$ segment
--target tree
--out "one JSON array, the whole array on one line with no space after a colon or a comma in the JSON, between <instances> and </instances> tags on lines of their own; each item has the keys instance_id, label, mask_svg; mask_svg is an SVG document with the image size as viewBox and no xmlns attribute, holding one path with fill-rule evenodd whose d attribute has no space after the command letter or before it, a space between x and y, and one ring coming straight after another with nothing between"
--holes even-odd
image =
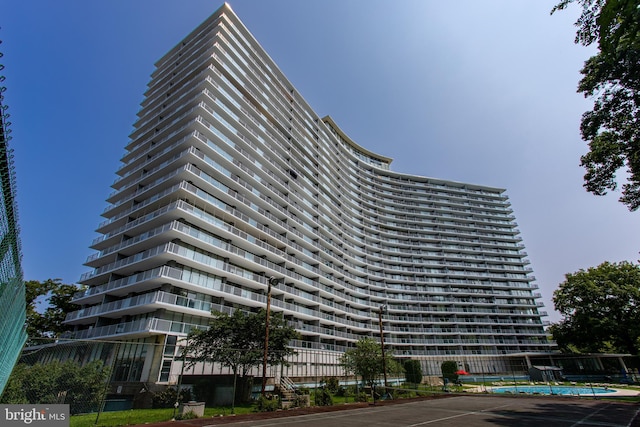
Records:
<instances>
[{"instance_id":1,"label":"tree","mask_svg":"<svg viewBox=\"0 0 640 427\"><path fill-rule=\"evenodd\" d=\"M48 302L49 306L45 309L44 316L48 333L58 338L63 332L67 331L71 328L63 323L67 314L71 312L79 309L79 306L71 302L73 298L74 294L78 292L80 288L72 284L59 284L50 292Z\"/></svg>"},{"instance_id":2,"label":"tree","mask_svg":"<svg viewBox=\"0 0 640 427\"><path fill-rule=\"evenodd\" d=\"M640 266L629 262L613 263L605 262L597 267L565 275L566 279L554 293L553 300L555 307L564 317L561 321L550 328L554 339L562 350L578 352L611 352L638 355L640 347Z\"/></svg>"},{"instance_id":3,"label":"tree","mask_svg":"<svg viewBox=\"0 0 640 427\"><path fill-rule=\"evenodd\" d=\"M382 353L381 345L374 339L367 337L359 340L356 344L355 348L348 349L341 358L341 362L346 369L355 373L355 375L360 375L364 384L373 387L376 381L383 372ZM388 365L393 363L391 357L387 356Z\"/></svg>"},{"instance_id":4,"label":"tree","mask_svg":"<svg viewBox=\"0 0 640 427\"><path fill-rule=\"evenodd\" d=\"M26 314L27 332L29 338L28 346L43 343L43 339L53 339L59 337L61 334L71 328L63 324L66 314L78 308L76 305L71 303L72 296L81 289L78 286L61 283L60 279L48 279L42 282L38 281L25 281ZM48 304L44 311L38 310L37 305L40 301Z\"/></svg>"},{"instance_id":5,"label":"tree","mask_svg":"<svg viewBox=\"0 0 640 427\"><path fill-rule=\"evenodd\" d=\"M421 384L423 376L422 368L421 364L419 360L408 359L404 361L405 378L407 383L414 384Z\"/></svg>"},{"instance_id":6,"label":"tree","mask_svg":"<svg viewBox=\"0 0 640 427\"><path fill-rule=\"evenodd\" d=\"M597 43L599 52L587 60L581 72L583 76L578 85L578 92L595 99L593 110L584 113L581 122L581 137L589 143L590 151L581 157L581 165L586 169L584 188L596 195L602 195L617 188L616 172L625 166L628 180L622 187L622 195L619 200L633 212L640 207L640 13L636 0L563 0L552 9L551 13L564 9L571 3L578 2L584 10L576 23L577 29L575 42L586 46Z\"/></svg>"},{"instance_id":7,"label":"tree","mask_svg":"<svg viewBox=\"0 0 640 427\"><path fill-rule=\"evenodd\" d=\"M217 362L232 369L235 374L239 374L244 377L252 368L261 365L263 361L266 311L262 309L255 313L249 313L239 310L234 311L232 315L219 312L215 312L207 330L193 330L188 337L188 348L187 353L191 360L191 364L201 361L210 361ZM285 363L287 356L296 353L289 345L291 340L298 338L299 334L286 323L281 313L270 312L268 362L273 365Z\"/></svg>"},{"instance_id":8,"label":"tree","mask_svg":"<svg viewBox=\"0 0 640 427\"><path fill-rule=\"evenodd\" d=\"M44 282L36 281L29 281L25 282L25 289L27 325L27 332L30 338L54 338L63 332L70 328L62 324L65 318L66 314L78 308L76 305L70 302L74 294L80 290L77 286L60 283L60 279L48 279ZM47 304L46 309L41 312L36 307L39 302L43 302Z\"/></svg>"},{"instance_id":9,"label":"tree","mask_svg":"<svg viewBox=\"0 0 640 427\"><path fill-rule=\"evenodd\" d=\"M445 361L441 363L441 368L442 374L444 379L448 380L450 382L454 383L458 381L458 374L456 373L458 370L458 365L456 361Z\"/></svg>"},{"instance_id":10,"label":"tree","mask_svg":"<svg viewBox=\"0 0 640 427\"><path fill-rule=\"evenodd\" d=\"M27 333L29 337L37 338L43 335L42 331L46 329L44 325L44 320L42 315L37 308L38 300L44 298L53 288L60 279L49 279L43 282L37 281L25 281L26 314Z\"/></svg>"},{"instance_id":11,"label":"tree","mask_svg":"<svg viewBox=\"0 0 640 427\"><path fill-rule=\"evenodd\" d=\"M266 310L262 309L255 313L249 313L239 310L235 310L232 315L219 312L213 312L214 317L210 322L207 330L192 330L187 339L187 347L182 355L191 358L189 365L204 361L217 362L224 366L231 368L234 375L234 403L236 394L236 378L239 374L243 379L251 369L261 365L264 359L264 347L266 324ZM299 338L298 332L286 323L281 313L271 312L269 322L269 338L267 360L270 365L286 364L286 358L296 352L289 345L292 340Z\"/></svg>"}]
</instances>

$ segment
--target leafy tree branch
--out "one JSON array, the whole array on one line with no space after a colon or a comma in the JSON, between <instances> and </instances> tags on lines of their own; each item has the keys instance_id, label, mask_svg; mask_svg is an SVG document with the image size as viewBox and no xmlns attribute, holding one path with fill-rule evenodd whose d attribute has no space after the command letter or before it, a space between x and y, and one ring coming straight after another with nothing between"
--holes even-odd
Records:
<instances>
[{"instance_id":1,"label":"leafy tree branch","mask_svg":"<svg viewBox=\"0 0 640 427\"><path fill-rule=\"evenodd\" d=\"M581 71L582 77L578 86L578 92L594 100L594 109L583 114L580 128L582 137L589 145L590 151L581 157L581 165L586 169L584 187L594 195L603 195L618 188L618 172L622 169L626 174L626 181L622 186L622 195L619 200L634 212L640 205L640 9L635 0L563 0L552 9L551 13L567 8L571 3L578 3L582 8L582 12L575 24L578 28L575 42L587 46L597 43L598 53L587 60Z\"/></svg>"}]
</instances>

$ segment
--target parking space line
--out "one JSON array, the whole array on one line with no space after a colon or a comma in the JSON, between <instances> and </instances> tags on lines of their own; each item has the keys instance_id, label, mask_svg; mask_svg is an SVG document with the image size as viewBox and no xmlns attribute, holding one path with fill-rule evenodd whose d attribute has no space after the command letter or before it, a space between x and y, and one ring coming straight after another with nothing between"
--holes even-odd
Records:
<instances>
[{"instance_id":1,"label":"parking space line","mask_svg":"<svg viewBox=\"0 0 640 427\"><path fill-rule=\"evenodd\" d=\"M413 427L430 424L436 422L444 421L447 420L466 416L480 414L484 412L489 412L498 409L510 406L513 406L513 402L509 404L507 404L485 409L478 411L474 411L466 412L459 414L441 418L433 420L426 421L421 423L412 424L405 427Z\"/></svg>"}]
</instances>

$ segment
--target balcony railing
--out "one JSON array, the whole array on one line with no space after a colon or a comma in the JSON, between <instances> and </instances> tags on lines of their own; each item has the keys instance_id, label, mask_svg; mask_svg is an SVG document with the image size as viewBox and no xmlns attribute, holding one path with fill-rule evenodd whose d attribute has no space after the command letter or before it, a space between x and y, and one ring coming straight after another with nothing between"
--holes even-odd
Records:
<instances>
[{"instance_id":1,"label":"balcony railing","mask_svg":"<svg viewBox=\"0 0 640 427\"><path fill-rule=\"evenodd\" d=\"M208 302L186 298L181 296L160 291L144 294L91 307L68 313L65 320L66 322L85 317L97 316L116 311L125 310L131 308L161 303L176 306L174 310L179 312L179 307L187 308L205 312L200 315L205 316L211 312L212 304Z\"/></svg>"},{"instance_id":2,"label":"balcony railing","mask_svg":"<svg viewBox=\"0 0 640 427\"><path fill-rule=\"evenodd\" d=\"M150 318L104 326L91 328L73 332L66 332L60 339L93 339L136 334L153 334L162 333L187 334L194 329L206 329L206 326L179 322L155 318Z\"/></svg>"}]
</instances>

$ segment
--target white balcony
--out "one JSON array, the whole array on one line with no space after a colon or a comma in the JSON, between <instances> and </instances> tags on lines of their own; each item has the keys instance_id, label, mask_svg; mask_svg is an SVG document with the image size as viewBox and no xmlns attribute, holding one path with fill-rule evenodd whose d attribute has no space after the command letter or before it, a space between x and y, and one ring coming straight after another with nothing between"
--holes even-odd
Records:
<instances>
[{"instance_id":1,"label":"white balcony","mask_svg":"<svg viewBox=\"0 0 640 427\"><path fill-rule=\"evenodd\" d=\"M149 293L90 307L66 314L65 324L71 324L86 323L99 317L112 318L120 318L125 315L134 315L157 310L161 308L166 308L174 312L181 312L187 314L193 314L206 317L210 315L212 304L205 302L187 298L181 296L160 291Z\"/></svg>"}]
</instances>

